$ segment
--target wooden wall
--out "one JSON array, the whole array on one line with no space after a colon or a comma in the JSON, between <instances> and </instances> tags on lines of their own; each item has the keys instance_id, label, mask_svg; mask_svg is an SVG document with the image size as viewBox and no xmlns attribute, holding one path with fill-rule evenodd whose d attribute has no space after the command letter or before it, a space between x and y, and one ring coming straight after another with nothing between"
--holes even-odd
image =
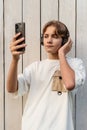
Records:
<instances>
[{"instance_id":1,"label":"wooden wall","mask_svg":"<svg viewBox=\"0 0 87 130\"><path fill-rule=\"evenodd\" d=\"M14 25L16 22L25 21L26 25L26 39L27 47L26 52L23 57L21 57L19 65L19 73L22 72L25 67L29 64L36 60L42 59L46 58L46 54L42 46L40 46L40 41L41 31L43 26L47 21L55 19L57 20L58 19L66 24L70 31L71 37L73 41L73 47L71 52L69 55L73 57L77 57L82 58L85 64L86 68L87 68L87 37L87 0L35 0L0 0L0 76L0 126L0 130L21 130L21 118L26 100L26 96L18 98L19 99L14 99L7 93L6 86L6 82L7 74L9 66L11 59L11 54L9 49L9 45L15 31L14 29ZM74 114L75 121L75 129L78 130L86 130L87 128L87 93L86 95L87 89L87 82L86 82L83 89L79 89L75 99L75 116Z\"/></svg>"}]
</instances>

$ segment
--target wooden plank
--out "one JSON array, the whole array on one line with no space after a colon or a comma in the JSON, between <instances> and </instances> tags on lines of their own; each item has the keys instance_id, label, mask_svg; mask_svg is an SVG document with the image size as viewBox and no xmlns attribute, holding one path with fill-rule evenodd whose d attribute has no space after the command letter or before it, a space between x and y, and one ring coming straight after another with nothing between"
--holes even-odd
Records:
<instances>
[{"instance_id":1,"label":"wooden plank","mask_svg":"<svg viewBox=\"0 0 87 130\"><path fill-rule=\"evenodd\" d=\"M59 20L65 24L68 28L70 33L71 38L73 42L73 46L71 52L69 53L69 57L70 56L74 57L75 55L75 0L69 1L71 0L66 0L64 3L64 0L61 0L59 4L59 10L60 8L59 13Z\"/></svg>"},{"instance_id":2,"label":"wooden plank","mask_svg":"<svg viewBox=\"0 0 87 130\"><path fill-rule=\"evenodd\" d=\"M27 46L26 51L24 55L23 64L23 68L24 68L30 64L35 61L40 60L40 2L37 0L26 0L23 5L24 9L22 10L24 10L23 15L23 19L26 23L26 40ZM25 104L26 100L26 99L24 96L23 104Z\"/></svg>"},{"instance_id":3,"label":"wooden plank","mask_svg":"<svg viewBox=\"0 0 87 130\"><path fill-rule=\"evenodd\" d=\"M14 26L16 22L20 22L21 21L22 13L21 15L22 9L21 0L17 1L19 0L11 0L7 1L3 1L5 2L4 5L5 3L4 7L5 19L5 49L4 47L5 51L4 49L5 53L5 65L6 77L7 75L7 74L9 66L11 59L11 54L9 49L9 45L12 38L15 33L15 26ZM20 130L21 128L21 123L22 107L22 100L21 98L15 99L13 99L11 95L7 93L7 92L6 90L5 97L5 130ZM21 62L20 60L20 64L19 66L20 70L18 71L21 71Z\"/></svg>"},{"instance_id":4,"label":"wooden plank","mask_svg":"<svg viewBox=\"0 0 87 130\"><path fill-rule=\"evenodd\" d=\"M87 37L87 16L86 18L87 14L87 1L85 0L82 1L80 0L78 1L77 2L77 57L83 58L82 59L84 62L86 69L87 67L87 43L86 45ZM80 89L79 88L78 94L76 100L77 101L76 108L76 130L86 130L87 128L87 79L84 86L84 88ZM86 71L87 73L87 68Z\"/></svg>"},{"instance_id":5,"label":"wooden plank","mask_svg":"<svg viewBox=\"0 0 87 130\"><path fill-rule=\"evenodd\" d=\"M3 1L0 1L0 76L1 74L0 79L0 130L3 130L4 128L4 85L3 72L3 62L4 64L3 57Z\"/></svg>"},{"instance_id":6,"label":"wooden plank","mask_svg":"<svg viewBox=\"0 0 87 130\"><path fill-rule=\"evenodd\" d=\"M71 57L75 57L75 52L76 38L76 27L75 29L76 25L76 22L75 24L76 19L75 4L75 0L69 1L71 0L66 0L65 2L62 0L61 0L59 4L59 10L60 8L59 13L59 20L65 24L68 28L70 33L70 36L73 42L72 49L67 55ZM75 113L76 105L76 97L74 97L73 102L74 100L73 112L74 126L75 128L76 122L76 117Z\"/></svg>"},{"instance_id":7,"label":"wooden plank","mask_svg":"<svg viewBox=\"0 0 87 130\"><path fill-rule=\"evenodd\" d=\"M49 21L52 20L57 20L58 18L58 0L53 1L55 0L41 0L41 29L42 29L44 24ZM47 57L46 53L44 49L44 46L42 46L41 51L41 55L42 59L45 59Z\"/></svg>"}]
</instances>

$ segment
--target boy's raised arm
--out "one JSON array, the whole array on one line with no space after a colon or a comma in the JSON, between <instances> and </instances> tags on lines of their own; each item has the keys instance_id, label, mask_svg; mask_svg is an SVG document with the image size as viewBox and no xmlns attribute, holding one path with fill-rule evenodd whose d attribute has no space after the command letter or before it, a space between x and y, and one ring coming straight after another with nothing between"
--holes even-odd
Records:
<instances>
[{"instance_id":1,"label":"boy's raised arm","mask_svg":"<svg viewBox=\"0 0 87 130\"><path fill-rule=\"evenodd\" d=\"M9 92L13 92L17 91L18 87L17 78L18 64L19 59L21 54L22 54L25 52L19 51L16 50L24 47L26 47L26 46L25 42L24 44L20 44L20 45L18 44L24 40L24 37L17 40L16 41L17 37L21 34L19 33L17 34L14 36L10 45L10 50L12 54L12 58L8 73L7 78L7 82L6 87L7 85L7 91Z\"/></svg>"}]
</instances>

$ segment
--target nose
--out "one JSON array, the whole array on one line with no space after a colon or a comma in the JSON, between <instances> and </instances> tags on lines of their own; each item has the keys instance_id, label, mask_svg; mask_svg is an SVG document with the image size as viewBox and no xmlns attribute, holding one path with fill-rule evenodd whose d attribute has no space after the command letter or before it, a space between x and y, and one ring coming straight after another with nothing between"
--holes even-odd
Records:
<instances>
[{"instance_id":1,"label":"nose","mask_svg":"<svg viewBox=\"0 0 87 130\"><path fill-rule=\"evenodd\" d=\"M47 42L48 43L52 43L52 37L49 36Z\"/></svg>"}]
</instances>

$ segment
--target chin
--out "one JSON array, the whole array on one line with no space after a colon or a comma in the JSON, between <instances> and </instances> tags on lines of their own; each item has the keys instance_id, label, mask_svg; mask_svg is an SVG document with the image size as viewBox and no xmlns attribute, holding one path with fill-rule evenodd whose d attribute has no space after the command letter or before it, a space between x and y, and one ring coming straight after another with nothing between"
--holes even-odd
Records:
<instances>
[{"instance_id":1,"label":"chin","mask_svg":"<svg viewBox=\"0 0 87 130\"><path fill-rule=\"evenodd\" d=\"M58 53L57 52L47 51L47 53L54 55L58 55Z\"/></svg>"},{"instance_id":2,"label":"chin","mask_svg":"<svg viewBox=\"0 0 87 130\"><path fill-rule=\"evenodd\" d=\"M45 49L47 53L58 54L58 49L46 48Z\"/></svg>"}]
</instances>

